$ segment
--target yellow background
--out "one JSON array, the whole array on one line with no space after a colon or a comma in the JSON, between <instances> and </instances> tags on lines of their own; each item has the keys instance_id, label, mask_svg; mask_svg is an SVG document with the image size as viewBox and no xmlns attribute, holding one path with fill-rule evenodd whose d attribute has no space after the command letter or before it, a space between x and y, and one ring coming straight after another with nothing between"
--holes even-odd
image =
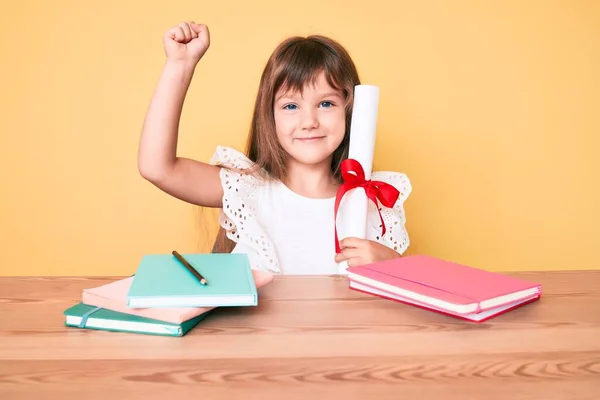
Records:
<instances>
[{"instance_id":1,"label":"yellow background","mask_svg":"<svg viewBox=\"0 0 600 400\"><path fill-rule=\"evenodd\" d=\"M0 95L1 247L0 257L1 275L120 275L133 273L143 253L204 251L214 232L216 209L203 214L196 208L161 192L139 176L136 163L137 144L145 111L164 62L162 33L184 19L209 24L213 44L196 71L181 121L180 154L207 161L218 143L243 149L259 77L267 58L278 42L290 35L320 33L340 40L356 61L363 83L378 85L381 89L375 168L407 172L415 189L406 204L412 254L425 253L492 270L599 269L599 205L600 139L600 2L594 1L325 1L179 1L173 2L24 0L3 5L0 26ZM203 218L213 222L205 233Z\"/></svg>"}]
</instances>

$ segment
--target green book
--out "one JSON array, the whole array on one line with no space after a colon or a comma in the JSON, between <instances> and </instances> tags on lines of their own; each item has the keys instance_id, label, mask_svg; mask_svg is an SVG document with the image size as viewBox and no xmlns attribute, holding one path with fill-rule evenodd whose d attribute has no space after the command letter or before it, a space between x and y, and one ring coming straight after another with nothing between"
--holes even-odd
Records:
<instances>
[{"instance_id":1,"label":"green book","mask_svg":"<svg viewBox=\"0 0 600 400\"><path fill-rule=\"evenodd\" d=\"M180 324L171 323L154 319L123 313L89 305L79 303L63 311L66 326L86 329L103 330L119 332L126 332L147 334L165 336L183 336L207 316L211 312L208 311Z\"/></svg>"},{"instance_id":2,"label":"green book","mask_svg":"<svg viewBox=\"0 0 600 400\"><path fill-rule=\"evenodd\" d=\"M182 254L186 261L207 280L207 284L203 285L176 257L171 254L153 254L142 257L128 292L127 305L132 308L179 307L213 307L236 306L257 306L257 290L247 255L239 253L200 253L198 254Z\"/></svg>"}]
</instances>

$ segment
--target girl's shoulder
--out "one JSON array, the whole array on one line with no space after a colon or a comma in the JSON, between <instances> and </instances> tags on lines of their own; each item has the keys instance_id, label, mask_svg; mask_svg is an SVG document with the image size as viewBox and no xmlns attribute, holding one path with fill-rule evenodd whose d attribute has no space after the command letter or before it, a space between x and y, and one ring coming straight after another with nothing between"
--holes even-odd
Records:
<instances>
[{"instance_id":1,"label":"girl's shoulder","mask_svg":"<svg viewBox=\"0 0 600 400\"><path fill-rule=\"evenodd\" d=\"M244 154L235 148L224 146L218 145L210 160L210 164L223 166L228 168L241 169L249 169L253 167L254 163Z\"/></svg>"},{"instance_id":2,"label":"girl's shoulder","mask_svg":"<svg viewBox=\"0 0 600 400\"><path fill-rule=\"evenodd\" d=\"M232 147L218 146L210 159L210 163L221 167L220 174L225 199L229 196L244 197L255 194L256 190L270 183L264 178L264 174L258 169L255 164L250 158L240 151Z\"/></svg>"},{"instance_id":3,"label":"girl's shoulder","mask_svg":"<svg viewBox=\"0 0 600 400\"><path fill-rule=\"evenodd\" d=\"M371 175L371 181L381 181L391 185L395 187L400 193L398 199L396 203L400 202L404 202L409 196L412 191L411 181L405 173L392 171L373 171Z\"/></svg>"},{"instance_id":4,"label":"girl's shoulder","mask_svg":"<svg viewBox=\"0 0 600 400\"><path fill-rule=\"evenodd\" d=\"M254 211L257 205L256 201L259 192L262 188L267 186L269 182L262 178L255 167L255 163L244 154L235 148L223 146L218 146L210 160L210 163L221 167L220 172L221 184L223 191L223 210L227 212L235 204L236 209L243 208L245 212Z\"/></svg>"}]
</instances>

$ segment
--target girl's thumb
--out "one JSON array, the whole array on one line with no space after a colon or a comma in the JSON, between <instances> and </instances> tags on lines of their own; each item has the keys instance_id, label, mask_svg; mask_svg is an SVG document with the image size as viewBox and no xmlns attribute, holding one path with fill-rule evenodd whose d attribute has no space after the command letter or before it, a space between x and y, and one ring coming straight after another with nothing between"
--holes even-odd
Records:
<instances>
[{"instance_id":1,"label":"girl's thumb","mask_svg":"<svg viewBox=\"0 0 600 400\"><path fill-rule=\"evenodd\" d=\"M190 27L197 33L199 33L202 29L202 25L196 23L192 21L190 24Z\"/></svg>"}]
</instances>

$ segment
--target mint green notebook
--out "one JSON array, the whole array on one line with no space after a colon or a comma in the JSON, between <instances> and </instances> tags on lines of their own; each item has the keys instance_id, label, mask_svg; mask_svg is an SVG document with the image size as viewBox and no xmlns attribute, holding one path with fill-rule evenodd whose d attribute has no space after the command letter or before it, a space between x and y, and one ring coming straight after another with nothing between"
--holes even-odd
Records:
<instances>
[{"instance_id":1,"label":"mint green notebook","mask_svg":"<svg viewBox=\"0 0 600 400\"><path fill-rule=\"evenodd\" d=\"M188 332L208 315L210 311L206 312L180 324L176 324L149 318L128 314L79 303L63 311L65 317L65 325L69 327L75 327L85 329L103 330L119 332L126 332L147 334L165 336L183 336Z\"/></svg>"},{"instance_id":2,"label":"mint green notebook","mask_svg":"<svg viewBox=\"0 0 600 400\"><path fill-rule=\"evenodd\" d=\"M247 255L238 253L201 253L199 254L181 254L207 281L207 285L203 285L171 254L157 254L145 255L138 266L128 293L128 307L135 308L174 307L212 307L235 306L257 306L257 291Z\"/></svg>"}]
</instances>

